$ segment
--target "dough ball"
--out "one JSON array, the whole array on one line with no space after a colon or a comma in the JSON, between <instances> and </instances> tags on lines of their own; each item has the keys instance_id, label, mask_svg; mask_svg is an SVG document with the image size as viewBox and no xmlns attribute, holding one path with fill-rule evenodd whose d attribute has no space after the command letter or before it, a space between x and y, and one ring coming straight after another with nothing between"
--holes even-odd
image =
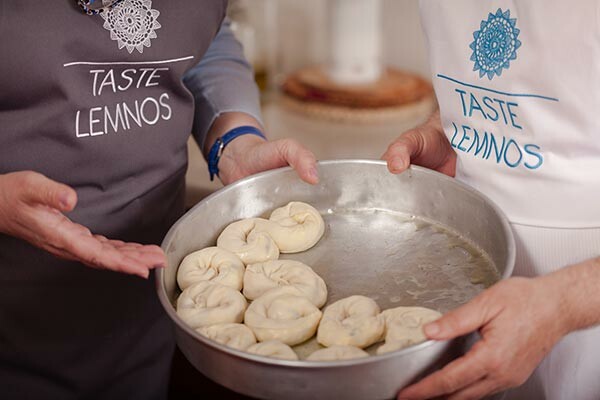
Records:
<instances>
[{"instance_id":1,"label":"dough ball","mask_svg":"<svg viewBox=\"0 0 600 400\"><path fill-rule=\"evenodd\" d=\"M272 358L287 360L298 360L298 356L293 350L293 349L284 343L276 340L267 341L255 344L246 349L246 352Z\"/></svg>"},{"instance_id":2,"label":"dough ball","mask_svg":"<svg viewBox=\"0 0 600 400\"><path fill-rule=\"evenodd\" d=\"M224 324L221 324L203 327L196 329L197 332L206 337L219 343L238 350L244 350L256 343L256 339L252 331L245 325L237 323L228 323Z\"/></svg>"},{"instance_id":3,"label":"dough ball","mask_svg":"<svg viewBox=\"0 0 600 400\"><path fill-rule=\"evenodd\" d=\"M212 281L237 290L242 290L243 278L245 268L243 262L234 254L226 250L215 247L210 247L192 253L186 256L180 264L177 275L177 280L179 287L183 290L195 283L202 281Z\"/></svg>"},{"instance_id":4,"label":"dough ball","mask_svg":"<svg viewBox=\"0 0 600 400\"><path fill-rule=\"evenodd\" d=\"M200 327L227 323L237 323L242 322L244 313L247 306L247 302L243 295L237 290L209 281L201 281L187 288L182 292L177 301L177 313L179 317L191 327L195 329Z\"/></svg>"},{"instance_id":5,"label":"dough ball","mask_svg":"<svg viewBox=\"0 0 600 400\"><path fill-rule=\"evenodd\" d=\"M377 349L377 354L381 354L401 349L421 343L427 340L422 328L426 324L436 320L443 315L439 312L431 309L420 307L397 307L397 308L385 310L382 314L386 325L385 344L381 346Z\"/></svg>"},{"instance_id":6,"label":"dough ball","mask_svg":"<svg viewBox=\"0 0 600 400\"><path fill-rule=\"evenodd\" d=\"M252 302L245 313L244 321L253 331L259 341L278 340L291 346L305 341L314 335L322 314L320 310L298 290L289 286L271 290Z\"/></svg>"},{"instance_id":7,"label":"dough ball","mask_svg":"<svg viewBox=\"0 0 600 400\"><path fill-rule=\"evenodd\" d=\"M306 250L314 246L324 234L325 225L321 214L313 207L308 204L300 202L291 202L285 206L274 210L270 216L268 223L262 220L259 225L261 230L266 230L276 243L281 253L294 253Z\"/></svg>"},{"instance_id":8,"label":"dough ball","mask_svg":"<svg viewBox=\"0 0 600 400\"><path fill-rule=\"evenodd\" d=\"M256 230L257 225L268 220L256 218L250 218L237 221L227 226L220 235L217 240L217 246L235 254L247 265L277 259L279 256L279 249L269 234L263 230Z\"/></svg>"},{"instance_id":9,"label":"dough ball","mask_svg":"<svg viewBox=\"0 0 600 400\"><path fill-rule=\"evenodd\" d=\"M323 279L316 274L311 267L300 262L291 260L274 260L250 265L246 268L243 281L244 290L243 292L246 298L253 300L258 298L268 291L272 289L284 286L291 286L296 288L316 306L319 308L323 306L327 299L327 288Z\"/></svg>"},{"instance_id":10,"label":"dough ball","mask_svg":"<svg viewBox=\"0 0 600 400\"><path fill-rule=\"evenodd\" d=\"M384 320L380 313L380 309L376 302L368 297L355 295L340 300L326 307L324 311L322 319L318 329L317 339L319 343L327 347L337 345L348 345L363 348L367 347L381 339L384 332L385 326Z\"/></svg>"},{"instance_id":11,"label":"dough ball","mask_svg":"<svg viewBox=\"0 0 600 400\"><path fill-rule=\"evenodd\" d=\"M307 360L312 361L329 361L344 360L368 357L370 355L358 347L350 346L340 346L336 345L323 349L318 350L314 352L308 356Z\"/></svg>"}]
</instances>

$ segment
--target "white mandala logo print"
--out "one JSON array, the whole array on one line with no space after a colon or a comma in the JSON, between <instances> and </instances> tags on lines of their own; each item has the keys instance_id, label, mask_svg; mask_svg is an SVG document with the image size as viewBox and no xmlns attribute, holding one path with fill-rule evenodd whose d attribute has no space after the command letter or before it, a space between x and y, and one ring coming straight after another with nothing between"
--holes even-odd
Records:
<instances>
[{"instance_id":1,"label":"white mandala logo print","mask_svg":"<svg viewBox=\"0 0 600 400\"><path fill-rule=\"evenodd\" d=\"M109 11L101 14L105 21L103 27L110 31L110 38L117 41L119 49L126 48L130 54L135 49L142 53L145 47L151 47L151 39L157 38L155 30L161 28L161 26L157 19L160 14L159 11L152 9L152 0L124 0Z\"/></svg>"}]
</instances>

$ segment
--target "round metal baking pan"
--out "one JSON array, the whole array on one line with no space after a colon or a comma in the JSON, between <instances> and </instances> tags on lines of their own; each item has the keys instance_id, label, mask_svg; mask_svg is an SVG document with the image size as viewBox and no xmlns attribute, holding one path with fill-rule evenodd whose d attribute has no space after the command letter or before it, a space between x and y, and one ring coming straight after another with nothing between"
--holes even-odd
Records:
<instances>
[{"instance_id":1,"label":"round metal baking pan","mask_svg":"<svg viewBox=\"0 0 600 400\"><path fill-rule=\"evenodd\" d=\"M503 213L481 193L453 179L426 169L414 167L399 175L389 173L384 162L367 160L336 160L319 162L320 184L313 186L302 182L289 167L255 175L219 190L196 205L171 228L161 245L168 258L168 267L157 272L158 295L167 313L175 323L177 343L182 352L199 371L211 379L239 393L265 399L311 399L334 398L357 399L392 399L398 390L463 353L465 349L465 338L440 342L430 341L396 352L361 359L331 362L287 361L271 359L228 348L198 334L177 317L174 306L179 292L176 282L177 267L184 256L196 250L214 245L219 234L229 223L242 218L266 216L274 209L292 201L305 201L321 211L326 224L325 234L316 246L306 252L281 256L306 262L328 283L328 303L353 294L360 294L374 298L383 309L399 306L424 306L445 312L467 301L487 286L511 274L515 257L515 247L511 229ZM319 347L314 339L294 348L302 358ZM374 354L375 346L368 351Z\"/></svg>"}]
</instances>

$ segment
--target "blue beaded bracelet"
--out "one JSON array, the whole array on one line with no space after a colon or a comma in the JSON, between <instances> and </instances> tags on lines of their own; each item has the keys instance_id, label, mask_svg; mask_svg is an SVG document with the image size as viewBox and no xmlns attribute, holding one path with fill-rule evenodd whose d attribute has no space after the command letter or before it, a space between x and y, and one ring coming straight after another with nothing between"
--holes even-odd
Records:
<instances>
[{"instance_id":1,"label":"blue beaded bracelet","mask_svg":"<svg viewBox=\"0 0 600 400\"><path fill-rule=\"evenodd\" d=\"M258 136L266 140L266 138L262 132L257 128L253 126L240 126L229 131L217 139L210 149L208 157L208 167L211 181L213 181L215 176L219 175L218 163L225 147L233 140L241 135L250 134Z\"/></svg>"}]
</instances>

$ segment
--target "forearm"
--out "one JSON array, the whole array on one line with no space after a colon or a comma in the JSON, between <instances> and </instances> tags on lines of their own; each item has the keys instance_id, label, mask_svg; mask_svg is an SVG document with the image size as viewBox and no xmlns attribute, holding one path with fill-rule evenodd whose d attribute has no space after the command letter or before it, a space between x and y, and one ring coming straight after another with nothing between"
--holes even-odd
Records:
<instances>
[{"instance_id":1,"label":"forearm","mask_svg":"<svg viewBox=\"0 0 600 400\"><path fill-rule=\"evenodd\" d=\"M557 289L556 293L561 296L561 311L564 324L567 332L584 329L600 324L600 256L565 268L545 276L539 278L547 284L552 286Z\"/></svg>"}]
</instances>

